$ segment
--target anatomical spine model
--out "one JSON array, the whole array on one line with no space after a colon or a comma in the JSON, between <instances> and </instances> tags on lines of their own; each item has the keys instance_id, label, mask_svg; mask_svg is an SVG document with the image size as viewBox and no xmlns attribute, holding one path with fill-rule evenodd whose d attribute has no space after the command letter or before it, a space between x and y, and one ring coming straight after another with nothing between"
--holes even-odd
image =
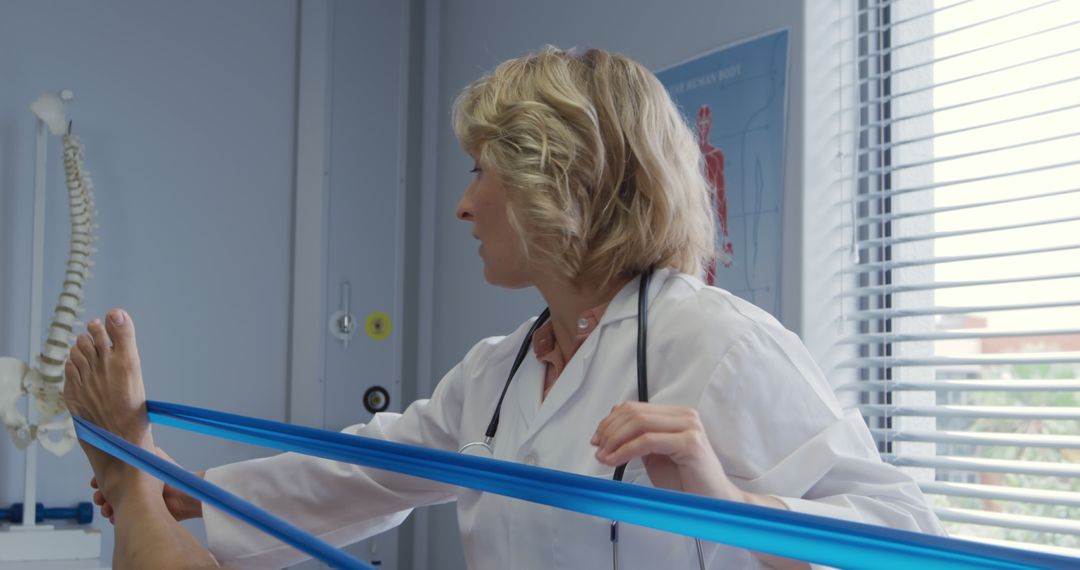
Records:
<instances>
[{"instance_id":1,"label":"anatomical spine model","mask_svg":"<svg viewBox=\"0 0 1080 570\"><path fill-rule=\"evenodd\" d=\"M75 440L74 428L62 397L64 381L64 362L82 324L76 318L83 313L84 287L90 277L91 257L94 252L94 201L91 182L83 167L83 147L77 138L66 131L62 125L64 164L69 200L71 228L70 249L62 290L48 329L48 335L35 367L11 357L0 357L0 417L19 448L25 448L36 439L47 449L59 456L69 451ZM17 410L17 403L23 394L32 394L39 416L33 425ZM51 121L36 107L35 111L56 134L55 116Z\"/></svg>"}]
</instances>

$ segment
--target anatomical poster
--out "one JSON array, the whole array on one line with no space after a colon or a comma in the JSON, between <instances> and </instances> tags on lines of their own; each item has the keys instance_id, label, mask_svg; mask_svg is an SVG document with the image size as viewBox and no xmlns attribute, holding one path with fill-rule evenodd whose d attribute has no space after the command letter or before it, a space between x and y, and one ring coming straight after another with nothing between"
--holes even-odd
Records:
<instances>
[{"instance_id":1,"label":"anatomical poster","mask_svg":"<svg viewBox=\"0 0 1080 570\"><path fill-rule=\"evenodd\" d=\"M783 234L785 122L789 35L786 29L713 51L659 71L657 75L680 108L695 135L704 156L704 169L713 193L713 212L716 222L716 262L709 267L706 276L709 282L752 302L779 318Z\"/></svg>"}]
</instances>

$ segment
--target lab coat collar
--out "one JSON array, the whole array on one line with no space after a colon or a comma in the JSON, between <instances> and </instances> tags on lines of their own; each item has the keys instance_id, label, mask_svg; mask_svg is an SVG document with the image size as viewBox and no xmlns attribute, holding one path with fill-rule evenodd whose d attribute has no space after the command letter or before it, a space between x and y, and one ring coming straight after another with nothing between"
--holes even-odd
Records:
<instances>
[{"instance_id":1,"label":"lab coat collar","mask_svg":"<svg viewBox=\"0 0 1080 570\"><path fill-rule=\"evenodd\" d=\"M527 372L529 381L520 383L517 396L521 418L526 421L525 430L526 435L522 440L522 445L531 441L543 426L557 414L574 396L584 384L597 346L603 336L603 330L607 325L629 318L636 318L638 313L638 301L639 279L635 278L626 284L615 296L609 304L600 322L567 364L562 373L542 403L540 401L543 379L543 365L534 358L529 358L529 365L519 370L519 374ZM650 308L665 283L674 272L669 269L657 269L654 273L647 292Z\"/></svg>"},{"instance_id":2,"label":"lab coat collar","mask_svg":"<svg viewBox=\"0 0 1080 570\"><path fill-rule=\"evenodd\" d=\"M636 318L638 311L638 303L639 277L635 277L620 290L610 302L596 330L598 330L609 324L628 318ZM659 292L669 278L673 275L674 271L669 268L657 268L654 273L647 292L649 304L651 308Z\"/></svg>"},{"instance_id":3,"label":"lab coat collar","mask_svg":"<svg viewBox=\"0 0 1080 570\"><path fill-rule=\"evenodd\" d=\"M599 325L571 358L544 400L540 401L542 390L545 365L534 358L530 359L528 382L524 382L518 386L517 395L520 417L524 424L524 436L521 441L521 448L527 447L546 423L560 412L581 388L586 380L592 359L602 333ZM526 369L524 365L519 373Z\"/></svg>"}]
</instances>

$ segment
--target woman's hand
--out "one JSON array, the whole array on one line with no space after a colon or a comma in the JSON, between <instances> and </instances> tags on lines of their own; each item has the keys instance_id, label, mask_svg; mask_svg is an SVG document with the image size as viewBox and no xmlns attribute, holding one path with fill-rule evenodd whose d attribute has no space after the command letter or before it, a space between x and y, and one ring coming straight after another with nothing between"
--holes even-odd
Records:
<instances>
[{"instance_id":1,"label":"woman's hand","mask_svg":"<svg viewBox=\"0 0 1080 570\"><path fill-rule=\"evenodd\" d=\"M162 496L166 508L176 521L181 521L202 516L202 505L200 501L192 497L170 485L165 484L163 489ZM92 477L90 485L95 491L93 495L93 502L100 507L101 515L114 523L114 509L100 489L96 477ZM158 446L155 453L160 457L178 466L180 465ZM205 471L192 472L200 478L205 478Z\"/></svg>"},{"instance_id":2,"label":"woman's hand","mask_svg":"<svg viewBox=\"0 0 1080 570\"><path fill-rule=\"evenodd\" d=\"M599 425L591 441L597 448L596 459L605 465L616 466L640 457L654 486L747 503L747 496L730 481L711 445L696 410L689 407L673 406L636 402L626 402L614 406L611 412Z\"/></svg>"},{"instance_id":3,"label":"woman's hand","mask_svg":"<svg viewBox=\"0 0 1080 570\"><path fill-rule=\"evenodd\" d=\"M636 402L626 402L614 406L611 412L599 425L591 441L597 447L596 458L606 465L616 466L640 457L654 486L762 506L786 509L786 505L775 497L744 492L737 488L727 476L709 441L695 408ZM807 570L811 567L804 562L754 551L758 558L772 568L788 570Z\"/></svg>"}]
</instances>

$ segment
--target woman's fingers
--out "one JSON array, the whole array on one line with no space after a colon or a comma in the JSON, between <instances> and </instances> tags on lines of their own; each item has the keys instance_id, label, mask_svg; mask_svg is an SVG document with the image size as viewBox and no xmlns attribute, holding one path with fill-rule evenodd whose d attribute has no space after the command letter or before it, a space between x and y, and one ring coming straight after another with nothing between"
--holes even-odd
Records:
<instances>
[{"instance_id":1,"label":"woman's fingers","mask_svg":"<svg viewBox=\"0 0 1080 570\"><path fill-rule=\"evenodd\" d=\"M697 418L697 412L692 408L677 406L669 406L638 402L626 402L613 407L612 412L599 425L592 439L592 444L602 449L611 450L625 442L633 432L640 430L643 425L646 430L675 431L696 427L701 424ZM615 443L612 439L619 439Z\"/></svg>"},{"instance_id":2,"label":"woman's fingers","mask_svg":"<svg viewBox=\"0 0 1080 570\"><path fill-rule=\"evenodd\" d=\"M694 447L694 433L686 431L672 433L658 432L649 432L643 433L625 443L613 451L598 455L598 460L609 465L620 465L637 458L649 455L660 455L670 457L680 456L686 453L688 449Z\"/></svg>"},{"instance_id":3,"label":"woman's fingers","mask_svg":"<svg viewBox=\"0 0 1080 570\"><path fill-rule=\"evenodd\" d=\"M610 413L600 422L592 439L593 445L598 445L601 441L604 435L609 433L623 423L630 420L636 415L647 413L662 413L669 412L672 407L648 403L636 402L624 402L613 406Z\"/></svg>"},{"instance_id":4,"label":"woman's fingers","mask_svg":"<svg viewBox=\"0 0 1080 570\"><path fill-rule=\"evenodd\" d=\"M100 512L103 517L111 519L113 515L113 509L106 499L103 493L99 489L93 493L92 500L94 504L100 507ZM92 480L92 485L95 489L97 488L96 479Z\"/></svg>"},{"instance_id":5,"label":"woman's fingers","mask_svg":"<svg viewBox=\"0 0 1080 570\"><path fill-rule=\"evenodd\" d=\"M613 406L609 415L604 418L597 427L596 434L598 435L609 432L612 428L623 422L627 421L635 415L645 413L670 413L674 406L668 406L644 402L623 402Z\"/></svg>"},{"instance_id":6,"label":"woman's fingers","mask_svg":"<svg viewBox=\"0 0 1080 570\"><path fill-rule=\"evenodd\" d=\"M600 422L591 442L597 446L596 460L606 465L616 466L641 458L650 479L657 486L732 500L745 500L745 494L729 480L711 444L697 410L691 407L658 405L649 403L631 402L615 406L610 414Z\"/></svg>"},{"instance_id":7,"label":"woman's fingers","mask_svg":"<svg viewBox=\"0 0 1080 570\"><path fill-rule=\"evenodd\" d=\"M630 441L647 433L669 433L685 431L693 428L694 424L685 415L679 414L657 413L636 413L627 417L624 421L612 422L600 437L600 443L598 447L598 453L611 453Z\"/></svg>"},{"instance_id":8,"label":"woman's fingers","mask_svg":"<svg viewBox=\"0 0 1080 570\"><path fill-rule=\"evenodd\" d=\"M611 414L602 420L592 440L593 445L597 446L596 459L608 465L618 465L639 457L656 454L665 456L677 463L689 463L701 458L702 452L707 451L708 445L703 426L695 409L682 406L669 406L637 402L627 402L614 407Z\"/></svg>"}]
</instances>

